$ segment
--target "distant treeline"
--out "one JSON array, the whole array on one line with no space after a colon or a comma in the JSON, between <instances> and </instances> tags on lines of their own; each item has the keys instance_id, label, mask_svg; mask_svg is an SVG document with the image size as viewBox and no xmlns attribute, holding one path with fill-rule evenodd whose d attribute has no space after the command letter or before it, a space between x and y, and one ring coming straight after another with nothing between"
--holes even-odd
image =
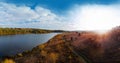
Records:
<instances>
[{"instance_id":1,"label":"distant treeline","mask_svg":"<svg viewBox=\"0 0 120 63\"><path fill-rule=\"evenodd\" d=\"M30 33L35 34L48 33L53 32L52 30L47 30L39 29L27 28L0 28L0 35L7 35L20 34L32 34Z\"/></svg>"}]
</instances>

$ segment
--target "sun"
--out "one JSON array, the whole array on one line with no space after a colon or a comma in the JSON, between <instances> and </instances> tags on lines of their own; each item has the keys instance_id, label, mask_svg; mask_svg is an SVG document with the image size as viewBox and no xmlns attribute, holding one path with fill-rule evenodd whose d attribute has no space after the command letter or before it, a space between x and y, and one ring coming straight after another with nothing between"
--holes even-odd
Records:
<instances>
[{"instance_id":1,"label":"sun","mask_svg":"<svg viewBox=\"0 0 120 63\"><path fill-rule=\"evenodd\" d=\"M98 5L88 5L90 6L77 7L76 12L75 10L74 15L71 16L75 19L72 20L74 24L73 23L74 29L88 31L97 31L99 33L105 33L115 27L120 25L120 17L119 19L120 13L118 12L116 12L120 10L113 7L109 7Z\"/></svg>"}]
</instances>

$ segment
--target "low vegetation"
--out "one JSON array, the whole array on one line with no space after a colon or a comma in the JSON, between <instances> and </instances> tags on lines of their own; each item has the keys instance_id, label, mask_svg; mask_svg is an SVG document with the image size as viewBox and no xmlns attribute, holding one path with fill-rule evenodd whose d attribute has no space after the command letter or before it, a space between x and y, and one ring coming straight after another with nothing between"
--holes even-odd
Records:
<instances>
[{"instance_id":1,"label":"low vegetation","mask_svg":"<svg viewBox=\"0 0 120 63\"><path fill-rule=\"evenodd\" d=\"M14 60L10 59L5 59L5 60L0 63L16 63Z\"/></svg>"}]
</instances>

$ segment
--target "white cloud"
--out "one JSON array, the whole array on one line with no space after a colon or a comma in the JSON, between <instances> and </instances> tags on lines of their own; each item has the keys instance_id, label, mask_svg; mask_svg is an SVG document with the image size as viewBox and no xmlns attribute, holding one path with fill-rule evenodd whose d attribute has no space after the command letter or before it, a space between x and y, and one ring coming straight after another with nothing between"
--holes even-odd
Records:
<instances>
[{"instance_id":1,"label":"white cloud","mask_svg":"<svg viewBox=\"0 0 120 63\"><path fill-rule=\"evenodd\" d=\"M64 27L62 26L66 24L63 23L66 23L62 20L66 20L64 18L60 16L55 14L56 13L52 13L49 9L46 9L42 7L38 6L34 9L29 8L31 7L25 6L17 6L13 4L3 3L4 2L0 3L0 25L4 27L23 27L36 28L40 28L55 29L65 29L66 27L65 25Z\"/></svg>"},{"instance_id":2,"label":"white cloud","mask_svg":"<svg viewBox=\"0 0 120 63\"><path fill-rule=\"evenodd\" d=\"M61 16L52 12L51 11L51 10L38 6L34 8L36 9L31 9L30 7L26 6L17 6L14 4L10 4L1 2L0 5L0 26L5 27L21 27L38 28L53 29L57 29L74 30L104 30L109 29L113 27L118 26L120 25L120 5L113 5L115 4L107 5L96 5L98 4L91 5L93 4L89 5L77 5L72 8L68 10L65 16Z\"/></svg>"}]
</instances>

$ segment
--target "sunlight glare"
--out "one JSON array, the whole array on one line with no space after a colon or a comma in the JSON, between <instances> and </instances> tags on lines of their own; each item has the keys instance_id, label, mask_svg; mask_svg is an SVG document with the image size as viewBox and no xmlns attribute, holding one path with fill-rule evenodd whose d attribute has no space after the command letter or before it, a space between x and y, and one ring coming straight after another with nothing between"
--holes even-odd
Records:
<instances>
[{"instance_id":1,"label":"sunlight glare","mask_svg":"<svg viewBox=\"0 0 120 63\"><path fill-rule=\"evenodd\" d=\"M120 15L119 17L120 13L120 9L115 8L111 6L112 7L107 6L109 7L106 6L96 5L87 5L89 6L77 7L76 10L72 16L72 19L70 20L75 21L73 23L74 29L81 30L87 31L86 30L92 31L96 31L99 33L104 33L110 30L115 27L120 25ZM101 31L97 31L98 30L103 30Z\"/></svg>"}]
</instances>

